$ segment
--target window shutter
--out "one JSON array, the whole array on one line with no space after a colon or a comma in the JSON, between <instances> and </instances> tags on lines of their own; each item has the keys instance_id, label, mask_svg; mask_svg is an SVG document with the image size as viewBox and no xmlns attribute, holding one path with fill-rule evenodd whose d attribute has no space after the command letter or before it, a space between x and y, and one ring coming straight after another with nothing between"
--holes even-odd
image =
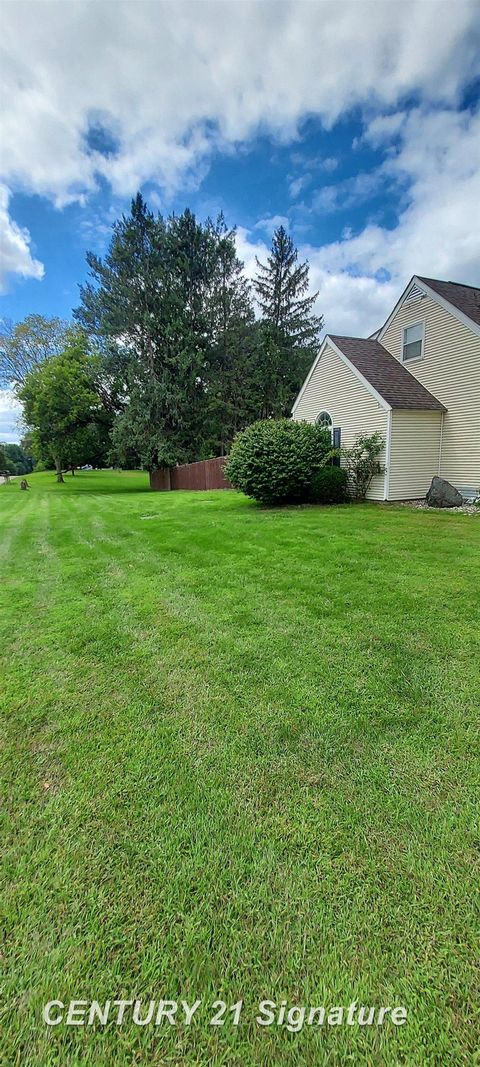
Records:
<instances>
[{"instance_id":1,"label":"window shutter","mask_svg":"<svg viewBox=\"0 0 480 1067\"><path fill-rule=\"evenodd\" d=\"M332 444L333 448L341 448L341 428L334 426L332 434ZM340 466L340 457L334 457L331 463L335 466Z\"/></svg>"}]
</instances>

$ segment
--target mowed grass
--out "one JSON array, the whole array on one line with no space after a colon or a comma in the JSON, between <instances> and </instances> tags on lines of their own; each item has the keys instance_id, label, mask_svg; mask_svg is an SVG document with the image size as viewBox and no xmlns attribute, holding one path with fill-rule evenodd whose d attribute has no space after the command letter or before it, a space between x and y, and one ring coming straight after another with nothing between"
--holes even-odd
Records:
<instances>
[{"instance_id":1,"label":"mowed grass","mask_svg":"<svg viewBox=\"0 0 480 1067\"><path fill-rule=\"evenodd\" d=\"M3 1057L8 1067L123 1067L127 1065L437 1065L474 1063L479 1034L476 1000L478 845L475 823L478 766L480 520L473 516L374 506L262 510L234 492L150 494L144 474L91 472L56 485L52 474L33 475L29 493L19 492L18 480L0 489L1 553L1 682L4 717L6 926L1 1020ZM122 998L203 1000L191 1026L135 1026L129 1017L122 1027L45 1027L41 1010L47 1000ZM308 1026L295 1035L281 1026L259 1027L255 1020L261 998L305 1005L402 1005L409 1013L404 1027ZM244 1002L240 1025L210 1026L215 999Z\"/></svg>"}]
</instances>

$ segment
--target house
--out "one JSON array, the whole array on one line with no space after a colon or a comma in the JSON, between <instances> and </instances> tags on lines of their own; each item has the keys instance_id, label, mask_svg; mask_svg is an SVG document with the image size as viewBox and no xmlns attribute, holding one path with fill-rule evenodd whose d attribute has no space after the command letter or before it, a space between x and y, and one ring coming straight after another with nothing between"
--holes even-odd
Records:
<instances>
[{"instance_id":1,"label":"house","mask_svg":"<svg viewBox=\"0 0 480 1067\"><path fill-rule=\"evenodd\" d=\"M383 326L368 338L327 335L293 406L293 419L319 423L331 429L334 442L341 440L342 447L350 447L359 433L381 432L385 439L384 463L386 472L372 481L368 494L372 500L398 500L424 497L434 475L448 479L466 498L479 495L480 483L480 290L466 285L414 276L411 280Z\"/></svg>"}]
</instances>

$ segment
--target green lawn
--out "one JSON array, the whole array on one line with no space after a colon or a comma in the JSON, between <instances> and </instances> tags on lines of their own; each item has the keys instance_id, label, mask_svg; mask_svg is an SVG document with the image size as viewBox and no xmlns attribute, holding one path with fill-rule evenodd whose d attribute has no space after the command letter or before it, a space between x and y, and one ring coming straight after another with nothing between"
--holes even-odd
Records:
<instances>
[{"instance_id":1,"label":"green lawn","mask_svg":"<svg viewBox=\"0 0 480 1067\"><path fill-rule=\"evenodd\" d=\"M131 1065L437 1065L474 1063L479 1031L474 1004L479 840L475 833L475 790L478 780L480 518L375 505L262 511L235 492L150 494L145 474L81 473L57 487L51 474L33 475L29 493L19 492L18 480L0 489L2 695L4 711L6 922L2 1022L4 1062L10 1067L125 1067ZM45 1027L41 1010L47 1000L122 998L203 1000L190 1027L117 1025ZM405 1006L409 1015L404 1026L306 1026L299 1034L254 1022L261 998L305 1005ZM211 1003L245 1001L239 1025L210 1026Z\"/></svg>"}]
</instances>

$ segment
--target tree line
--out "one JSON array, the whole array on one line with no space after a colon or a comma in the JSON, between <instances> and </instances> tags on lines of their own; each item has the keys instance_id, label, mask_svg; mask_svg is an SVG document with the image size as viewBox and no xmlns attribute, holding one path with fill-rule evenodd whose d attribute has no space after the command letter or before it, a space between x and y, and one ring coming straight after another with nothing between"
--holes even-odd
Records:
<instances>
[{"instance_id":1,"label":"tree line","mask_svg":"<svg viewBox=\"0 0 480 1067\"><path fill-rule=\"evenodd\" d=\"M34 467L34 462L30 453L31 451L30 444L23 441L21 444L0 442L0 475L23 475L31 473Z\"/></svg>"},{"instance_id":2,"label":"tree line","mask_svg":"<svg viewBox=\"0 0 480 1067\"><path fill-rule=\"evenodd\" d=\"M309 264L300 262L293 241L282 226L274 232L270 254L264 264L257 260L257 275L251 284L236 250L235 230L228 228L222 215L201 223L190 210L165 218L150 211L139 193L131 203L131 210L114 224L108 250L103 258L88 252L89 281L80 288L80 303L70 324L34 315L5 332L0 344L0 379L13 384L21 401L35 457L55 465L60 479L63 469L102 459L123 466L140 466L150 470L225 454L236 433L258 419L286 416L317 351L323 322L314 309L317 294L309 295Z\"/></svg>"}]
</instances>

